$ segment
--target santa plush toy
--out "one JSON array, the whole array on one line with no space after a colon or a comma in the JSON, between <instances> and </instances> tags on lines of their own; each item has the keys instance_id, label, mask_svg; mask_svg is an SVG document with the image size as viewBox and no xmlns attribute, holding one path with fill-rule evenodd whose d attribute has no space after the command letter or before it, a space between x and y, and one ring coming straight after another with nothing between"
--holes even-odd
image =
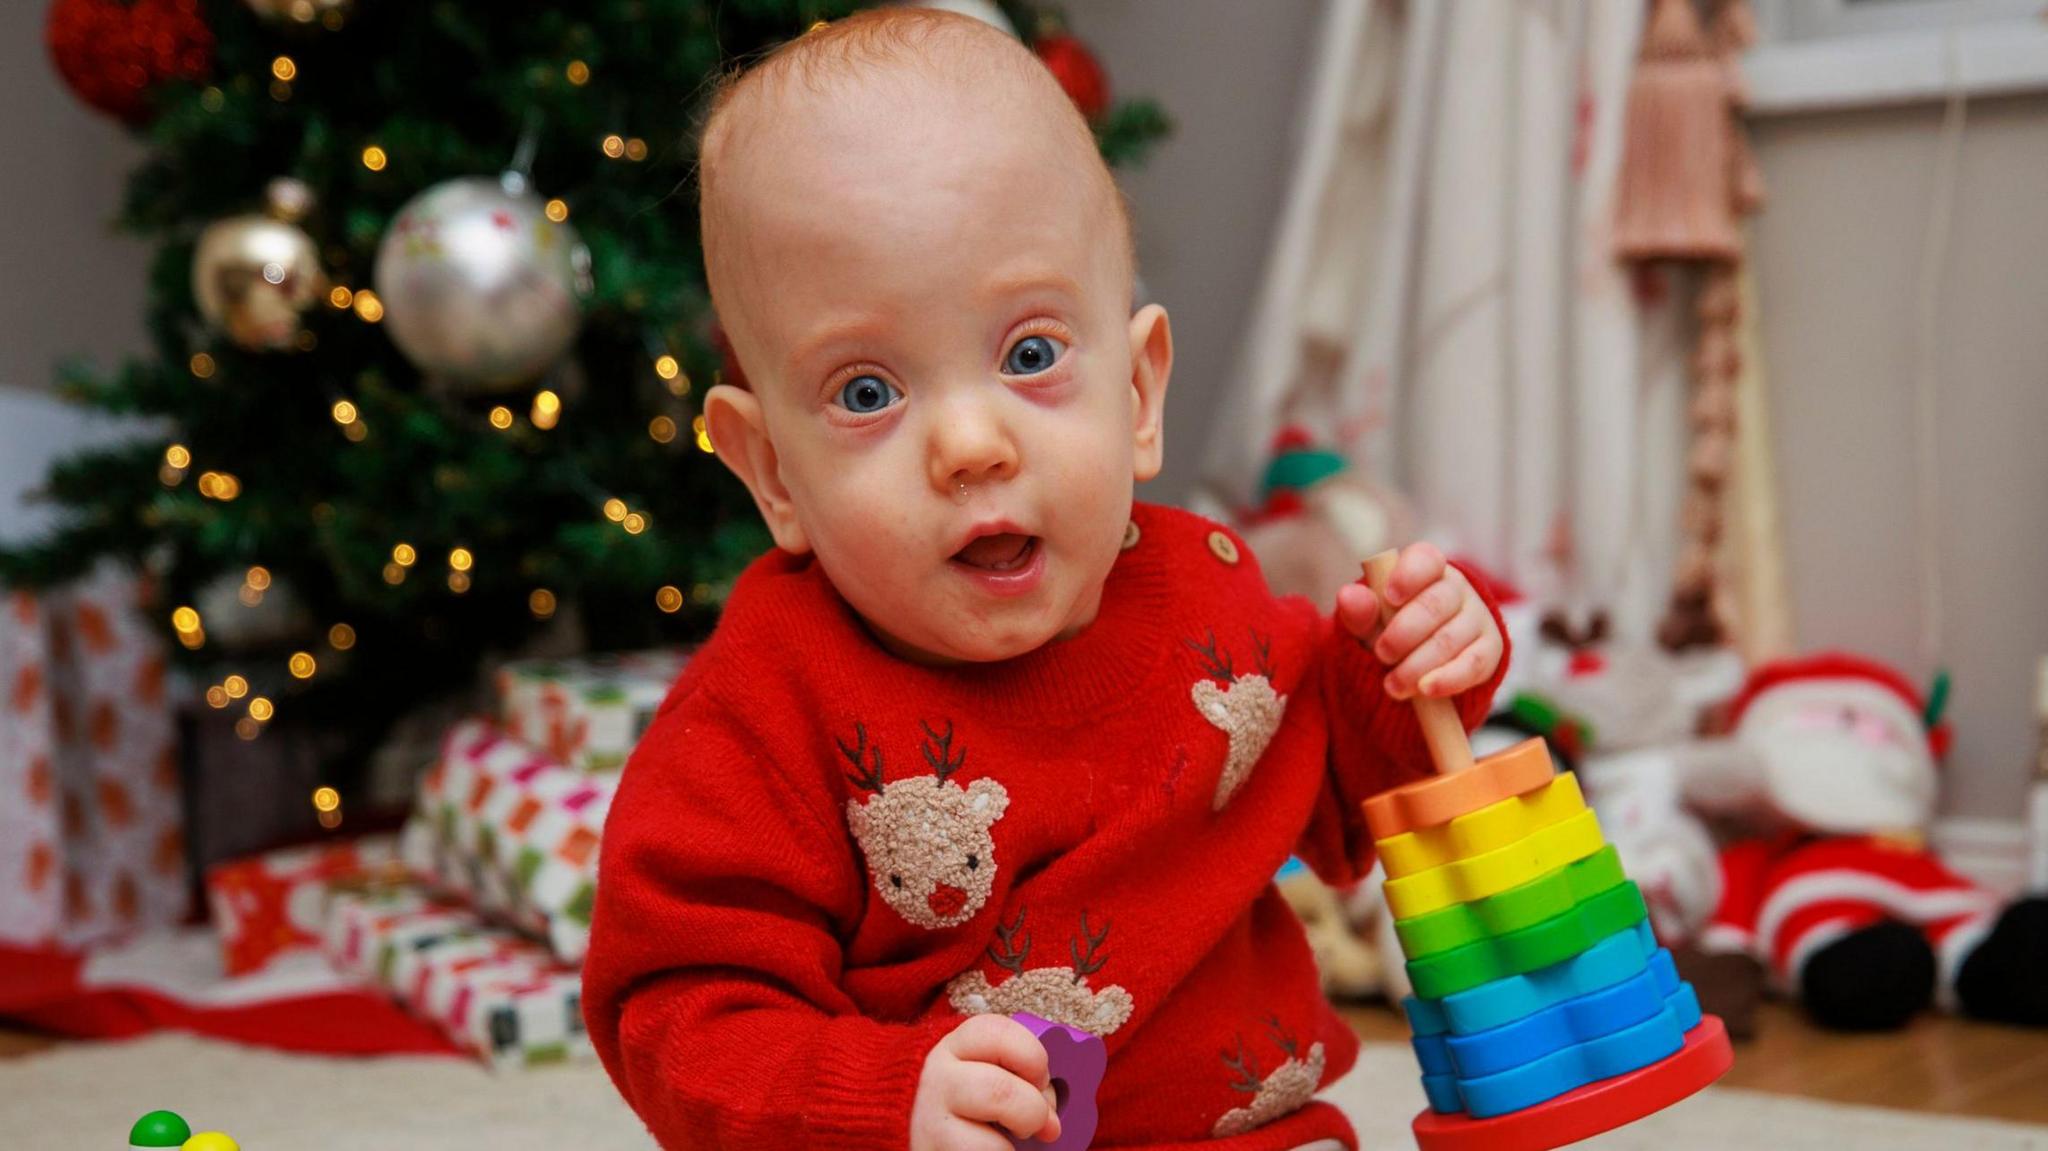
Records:
<instances>
[{"instance_id":1,"label":"santa plush toy","mask_svg":"<svg viewBox=\"0 0 2048 1151\"><path fill-rule=\"evenodd\" d=\"M1729 754L1692 762L1685 785L1688 800L1711 813L1742 816L1753 836L1732 842L1721 854L1721 899L1700 943L1705 951L1744 952L1759 961L1781 989L1797 995L1822 1025L1852 1030L1895 1029L1934 1000L1977 1017L2048 1026L2048 898L2009 904L1946 868L1925 845L1950 730L1941 720L1943 689L1929 702L1895 670L1859 656L1830 653L1757 668L1731 706Z\"/></svg>"}]
</instances>

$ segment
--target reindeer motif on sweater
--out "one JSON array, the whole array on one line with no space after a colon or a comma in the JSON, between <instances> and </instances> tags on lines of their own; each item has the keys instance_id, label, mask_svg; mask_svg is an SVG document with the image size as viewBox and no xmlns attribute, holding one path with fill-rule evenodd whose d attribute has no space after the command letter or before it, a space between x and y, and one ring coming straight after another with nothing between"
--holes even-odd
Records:
<instances>
[{"instance_id":1,"label":"reindeer motif on sweater","mask_svg":"<svg viewBox=\"0 0 2048 1151\"><path fill-rule=\"evenodd\" d=\"M921 749L931 773L885 782L884 758L880 744L870 744L864 725L856 723L854 743L834 738L842 755L854 766L846 778L873 797L847 800L848 824L866 859L877 891L886 903L910 923L933 930L955 926L971 918L989 899L996 871L992 825L1002 817L1010 799L1004 786L994 779L979 779L963 787L949 778L965 765L966 749L954 750L954 727L949 719L942 733L920 720L925 736Z\"/></svg>"},{"instance_id":2,"label":"reindeer motif on sweater","mask_svg":"<svg viewBox=\"0 0 2048 1151\"><path fill-rule=\"evenodd\" d=\"M1025 967L1032 943L1030 934L1024 931L1025 910L1019 909L1014 922L995 926L997 941L987 949L988 959L1011 974L1000 983L993 983L978 969L955 978L948 986L948 1002L964 1015L1025 1012L1106 1038L1128 1020L1133 1010L1133 999L1125 988L1111 983L1098 990L1090 987L1088 978L1100 971L1108 960L1103 951L1110 929L1105 922L1098 931L1091 928L1086 910L1081 913L1079 932L1070 942L1071 966Z\"/></svg>"},{"instance_id":3,"label":"reindeer motif on sweater","mask_svg":"<svg viewBox=\"0 0 2048 1151\"><path fill-rule=\"evenodd\" d=\"M1232 1089L1254 1096L1251 1101L1222 1115L1211 1130L1214 1138L1239 1136L1304 1106L1312 1099L1322 1080L1326 1059L1323 1043L1312 1043L1305 1055L1300 1050L1297 1038L1283 1027L1276 1016L1269 1016L1266 1022L1272 1040L1288 1057L1264 1076L1239 1035L1235 1053L1224 1051L1220 1057L1233 1074Z\"/></svg>"},{"instance_id":4,"label":"reindeer motif on sweater","mask_svg":"<svg viewBox=\"0 0 2048 1151\"><path fill-rule=\"evenodd\" d=\"M1228 748L1213 800L1213 810L1221 812L1248 777L1281 725L1288 699L1274 688L1270 658L1270 640L1252 635L1257 656L1256 671L1239 675L1227 648L1221 648L1212 630L1204 643L1184 641L1201 656L1207 676L1191 686L1192 701L1200 714L1227 736Z\"/></svg>"}]
</instances>

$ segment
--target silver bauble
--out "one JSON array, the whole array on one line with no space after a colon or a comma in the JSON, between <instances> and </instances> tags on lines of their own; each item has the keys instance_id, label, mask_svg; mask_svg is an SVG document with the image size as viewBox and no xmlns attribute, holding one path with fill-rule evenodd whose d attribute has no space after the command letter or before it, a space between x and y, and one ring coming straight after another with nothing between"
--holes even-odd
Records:
<instances>
[{"instance_id":1,"label":"silver bauble","mask_svg":"<svg viewBox=\"0 0 2048 1151\"><path fill-rule=\"evenodd\" d=\"M307 641L314 630L313 620L283 577L270 577L262 589L252 587L245 578L226 572L209 581L196 592L194 605L200 614L208 644L229 653L260 647L279 647Z\"/></svg>"},{"instance_id":2,"label":"silver bauble","mask_svg":"<svg viewBox=\"0 0 2048 1151\"><path fill-rule=\"evenodd\" d=\"M380 244L374 278L392 340L424 375L459 390L488 390L517 386L543 374L570 348L580 327L582 303L591 290L590 255L572 226L548 219L543 201L525 190L523 181L473 177L440 183L417 196L402 208Z\"/></svg>"},{"instance_id":3,"label":"silver bauble","mask_svg":"<svg viewBox=\"0 0 2048 1151\"><path fill-rule=\"evenodd\" d=\"M201 234L193 259L193 289L200 313L211 326L224 331L239 347L254 351L295 349L301 329L302 313L324 295L327 287L314 240L294 222L253 213L222 220L211 225Z\"/></svg>"}]
</instances>

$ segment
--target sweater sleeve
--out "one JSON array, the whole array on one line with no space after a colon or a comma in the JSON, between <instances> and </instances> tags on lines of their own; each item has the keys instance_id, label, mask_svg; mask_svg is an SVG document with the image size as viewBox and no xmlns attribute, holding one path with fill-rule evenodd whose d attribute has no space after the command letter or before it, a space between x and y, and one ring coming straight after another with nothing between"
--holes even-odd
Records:
<instances>
[{"instance_id":1,"label":"sweater sleeve","mask_svg":"<svg viewBox=\"0 0 2048 1151\"><path fill-rule=\"evenodd\" d=\"M897 1150L907 1145L910 1111L925 1057L944 1031L940 1023L898 1024L863 1017L842 985L843 939L864 903L863 878L832 791L821 770L786 774L736 720L727 719L701 694L674 702L649 729L623 778L601 842L601 875L585 972L585 1018L598 1053L620 1091L664 1148L710 1151L762 1147Z\"/></svg>"},{"instance_id":2,"label":"sweater sleeve","mask_svg":"<svg viewBox=\"0 0 2048 1151\"><path fill-rule=\"evenodd\" d=\"M1316 689L1328 721L1326 775L1310 824L1296 851L1325 882L1342 886L1358 881L1372 868L1372 839L1363 820L1362 803L1372 796L1432 774L1434 769L1413 704L1388 697L1382 684L1388 668L1333 616L1321 618L1315 665ZM1503 637L1503 655L1490 680L1455 696L1452 701L1468 733L1483 721L1508 667L1507 631L1498 606L1482 580L1466 574L1491 613Z\"/></svg>"}]
</instances>

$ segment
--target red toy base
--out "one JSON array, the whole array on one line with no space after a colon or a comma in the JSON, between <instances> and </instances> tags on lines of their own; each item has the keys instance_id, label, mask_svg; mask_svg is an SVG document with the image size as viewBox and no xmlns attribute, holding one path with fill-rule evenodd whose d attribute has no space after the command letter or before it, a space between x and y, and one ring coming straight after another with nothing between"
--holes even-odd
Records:
<instances>
[{"instance_id":1,"label":"red toy base","mask_svg":"<svg viewBox=\"0 0 2048 1151\"><path fill-rule=\"evenodd\" d=\"M1687 1036L1683 1048L1663 1060L1634 1072L1597 1082L1521 1111L1481 1120L1424 1110L1411 1125L1421 1151L1542 1151L1572 1143L1627 1124L1681 1100L1717 1080L1733 1063L1733 1054L1721 1019L1708 1014Z\"/></svg>"}]
</instances>

